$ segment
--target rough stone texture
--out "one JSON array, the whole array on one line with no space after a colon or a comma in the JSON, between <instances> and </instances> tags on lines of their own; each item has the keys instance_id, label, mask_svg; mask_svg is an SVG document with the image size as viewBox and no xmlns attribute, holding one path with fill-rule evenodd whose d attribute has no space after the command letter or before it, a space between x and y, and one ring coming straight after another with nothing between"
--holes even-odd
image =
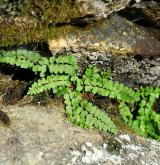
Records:
<instances>
[{"instance_id":1,"label":"rough stone texture","mask_svg":"<svg viewBox=\"0 0 160 165\"><path fill-rule=\"evenodd\" d=\"M68 28L67 26L59 28L58 33L58 39L54 39L49 41L49 45L50 49L54 54L61 50L65 48L67 50L74 52L78 52L79 47L85 50L104 51L112 54L113 55L127 55L129 54L147 56L160 56L160 47L159 32L154 29L150 28L149 29L144 27L139 26L134 23L129 21L126 19L115 14L109 18L105 20L98 22L94 23L83 28L76 28L73 26L68 25Z\"/></svg>"},{"instance_id":2,"label":"rough stone texture","mask_svg":"<svg viewBox=\"0 0 160 165\"><path fill-rule=\"evenodd\" d=\"M7 113L11 120L11 125L7 127L0 123L0 164L3 165L63 165L82 165L91 164L89 165L97 164L101 165L116 164L124 164L137 165L141 164L150 165L158 165L159 161L160 153L160 143L153 140L148 140L144 138L141 138L135 135L129 135L122 133L114 137L110 134L101 135L97 132L93 130L89 131L83 130L80 128L70 125L64 115L63 104L57 100L53 105L49 105L44 107L38 106L13 106L1 107L1 109Z\"/></svg>"},{"instance_id":3,"label":"rough stone texture","mask_svg":"<svg viewBox=\"0 0 160 165\"><path fill-rule=\"evenodd\" d=\"M126 134L121 134L114 139L112 139L112 142L115 142L120 144L120 149L115 152L108 150L111 148L117 149L115 148L117 147L113 145L109 145L111 144L111 139L105 142L108 144L104 143L101 145L96 145L89 142L87 142L81 146L82 147L78 150L74 150L70 152L70 156L72 156L72 160L69 156L71 164L75 163L79 165L85 164L114 165L126 164L135 165L143 165L141 164L150 165L158 165L159 163L159 159L158 157L160 149L160 144L155 141L152 141L144 139L134 139L133 137Z\"/></svg>"},{"instance_id":4,"label":"rough stone texture","mask_svg":"<svg viewBox=\"0 0 160 165\"><path fill-rule=\"evenodd\" d=\"M158 57L153 57L147 58L140 55L127 57L121 56L113 56L112 54L104 52L105 51L87 51L83 49L79 49L79 51L78 52L73 54L79 59L79 61L81 68L84 68L90 64L95 64L104 70L108 69L111 70L112 75L112 79L117 81L122 82L131 87L137 87L140 85L145 85L160 86L160 58Z\"/></svg>"},{"instance_id":5,"label":"rough stone texture","mask_svg":"<svg viewBox=\"0 0 160 165\"><path fill-rule=\"evenodd\" d=\"M30 16L35 16L35 17L39 16L35 14L41 14L42 11L46 12L44 13L50 12L48 6L49 4L52 9L52 4L54 4L53 8L54 10L54 5L58 11L59 10L59 6L61 10L65 8L61 7L60 4L66 5L66 7L66 10L62 11L53 13L53 14L61 16L61 12L67 12L68 8L70 8L70 3L72 6L70 13L71 11L72 13L72 8L74 9L75 8L76 9L78 14L74 13L73 13L72 17L69 13L66 14L69 14L65 16L66 18L63 23L70 21L69 22L73 19L78 18L82 18L87 16L91 16L96 18L94 19L100 19L105 18L112 13L122 9L126 7L131 1L131 0L83 0L76 0L72 1L68 0L65 0L61 3L56 2L56 3L46 0L42 3L41 1L38 0L37 3L33 0L19 0L15 1L5 0L1 0L0 5L0 15L5 17L12 16L22 15L23 11L21 10L26 9L27 4L29 6L35 5L35 9L30 8L27 8L28 12L29 15L30 13ZM44 3L46 5L43 10ZM60 20L64 18L59 18L59 20ZM41 4L37 4L40 3L41 2ZM46 11L44 11L45 8ZM42 15L43 17L43 12Z\"/></svg>"},{"instance_id":6,"label":"rough stone texture","mask_svg":"<svg viewBox=\"0 0 160 165\"><path fill-rule=\"evenodd\" d=\"M63 37L55 40L50 40L49 43L50 50L54 53L69 53L73 54L78 58L80 58L80 63L85 67L90 63L98 64L105 69L110 69L112 73L113 79L124 83L130 86L134 86L143 84L147 84L155 86L160 86L160 58L159 60L160 52L160 33L156 30L151 28L143 27L131 22L126 19L115 14L106 20L104 21L89 25L82 32L82 28L77 29L69 25L67 29L60 28Z\"/></svg>"},{"instance_id":7,"label":"rough stone texture","mask_svg":"<svg viewBox=\"0 0 160 165\"><path fill-rule=\"evenodd\" d=\"M156 0L158 1L150 0L152 1L144 1L143 3L143 1L140 3L135 4L131 7L129 8L130 12L134 11L136 12L140 12L138 13L142 15L141 17L139 14L140 19L139 17L140 21L144 22L144 24L148 22L148 25L150 22L150 24L155 26L156 27L160 27L160 1Z\"/></svg>"},{"instance_id":8,"label":"rough stone texture","mask_svg":"<svg viewBox=\"0 0 160 165\"><path fill-rule=\"evenodd\" d=\"M99 1L95 0L76 0L75 3L77 3L79 7L79 10L82 15L88 15L95 16L95 20L101 20L99 19L107 18L107 16L126 7L129 3L130 2L132 1L130 0L97 0Z\"/></svg>"},{"instance_id":9,"label":"rough stone texture","mask_svg":"<svg viewBox=\"0 0 160 165\"><path fill-rule=\"evenodd\" d=\"M8 116L10 117L11 123L10 127L5 127L1 122L0 127L0 164L5 165L37 165L64 164L63 159L68 152L74 147L83 143L88 140L94 143L102 142L102 138L97 132L93 131L86 131L75 127L69 124L69 123L64 116L63 104L59 101L57 101L56 105L47 107L33 106L27 106L23 107L15 106L11 106L3 108L3 111L7 112Z\"/></svg>"},{"instance_id":10,"label":"rough stone texture","mask_svg":"<svg viewBox=\"0 0 160 165\"><path fill-rule=\"evenodd\" d=\"M61 26L72 23L77 25L79 21L86 22L94 21L106 18L108 15L124 8L128 5L131 0L102 1L100 0L69 0L57 1L43 0L43 4L41 0L20 0L16 1L4 0L0 0L0 36L1 38L0 43L0 47L12 46L16 45L27 44L33 42L39 42L46 41L52 34L52 38L56 33L56 25Z\"/></svg>"}]
</instances>

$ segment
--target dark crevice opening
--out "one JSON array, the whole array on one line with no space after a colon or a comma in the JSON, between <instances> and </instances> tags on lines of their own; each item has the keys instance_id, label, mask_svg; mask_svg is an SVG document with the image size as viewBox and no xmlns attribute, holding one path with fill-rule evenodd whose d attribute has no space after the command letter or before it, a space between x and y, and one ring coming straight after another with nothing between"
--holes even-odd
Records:
<instances>
[{"instance_id":1,"label":"dark crevice opening","mask_svg":"<svg viewBox=\"0 0 160 165\"><path fill-rule=\"evenodd\" d=\"M139 9L133 7L129 8L130 7L126 8L118 12L119 15L127 19L132 22L136 23L138 25L146 27L153 27L158 29L156 22L153 21L150 17L146 15Z\"/></svg>"},{"instance_id":2,"label":"dark crevice opening","mask_svg":"<svg viewBox=\"0 0 160 165\"><path fill-rule=\"evenodd\" d=\"M6 64L2 63L4 64L0 64L0 71L1 77L5 79L5 76L9 76L9 80L7 81L1 86L0 91L2 94L3 92L3 98L2 98L4 106L5 105L11 105L15 104L21 100L27 94L28 90L29 87L38 79L38 75L35 75L33 71L30 69L23 69L17 66L13 65ZM36 44L24 45L11 47L9 48L3 48L3 50L14 50L21 49L30 50L38 52L43 56L48 57L52 56L51 52L49 51L48 44L46 43L42 43L38 44L38 43ZM47 91L45 100L50 96ZM43 99L40 101L44 100L44 96ZM48 101L43 101L43 102L47 102ZM10 81L11 78L12 81Z\"/></svg>"},{"instance_id":3,"label":"dark crevice opening","mask_svg":"<svg viewBox=\"0 0 160 165\"><path fill-rule=\"evenodd\" d=\"M143 60L144 59L143 56L139 55L135 55L134 58L135 60L139 62Z\"/></svg>"},{"instance_id":4,"label":"dark crevice opening","mask_svg":"<svg viewBox=\"0 0 160 165\"><path fill-rule=\"evenodd\" d=\"M58 27L62 27L66 25L70 25L78 27L83 27L81 28L85 27L91 23L95 21L95 17L92 15L87 15L84 17L76 18L71 20L70 22L66 23L58 23L53 25L52 23L48 25L50 26L49 27L55 26Z\"/></svg>"},{"instance_id":5,"label":"dark crevice opening","mask_svg":"<svg viewBox=\"0 0 160 165\"><path fill-rule=\"evenodd\" d=\"M8 65L10 64L1 64L0 71L1 74L6 75L10 75L12 78L12 80L27 81L25 82L33 81L36 77L36 75L29 69L23 69L19 67Z\"/></svg>"}]
</instances>

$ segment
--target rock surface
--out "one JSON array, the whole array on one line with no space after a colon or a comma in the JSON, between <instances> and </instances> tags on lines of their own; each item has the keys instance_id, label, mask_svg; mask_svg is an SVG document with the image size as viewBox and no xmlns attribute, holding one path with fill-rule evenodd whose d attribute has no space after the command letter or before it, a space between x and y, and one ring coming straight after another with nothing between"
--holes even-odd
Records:
<instances>
[{"instance_id":1,"label":"rock surface","mask_svg":"<svg viewBox=\"0 0 160 165\"><path fill-rule=\"evenodd\" d=\"M113 164L117 165L123 164L140 165L138 164L153 165L159 165L160 149L160 143L153 140L148 140L131 134L129 135L122 132L115 137L109 134L103 135L103 136L97 132L93 130L83 130L80 128L70 125L64 115L64 111L62 102L57 100L54 104L43 107L30 105L26 106L18 106L18 105L3 107L0 109L7 113L11 120L11 125L7 127L1 124L0 125L0 164L3 165L52 165L84 165L88 164L91 165L95 164L106 165Z\"/></svg>"},{"instance_id":2,"label":"rock surface","mask_svg":"<svg viewBox=\"0 0 160 165\"><path fill-rule=\"evenodd\" d=\"M140 22L141 20L144 24L156 27L160 27L160 1L153 0L149 1L141 1L141 3L134 4L130 9L129 7L130 13L136 12L138 13L139 21ZM140 15L141 13L141 17Z\"/></svg>"},{"instance_id":3,"label":"rock surface","mask_svg":"<svg viewBox=\"0 0 160 165\"><path fill-rule=\"evenodd\" d=\"M131 0L118 0L114 1L92 0L69 0L57 1L43 0L43 4L41 0L20 0L16 1L2 0L0 2L0 36L1 38L0 43L0 47L11 46L19 45L24 44L46 41L52 34L56 34L56 26L62 25L61 26L72 23L77 24L78 21L81 20L89 22L90 21L94 21L106 18L109 15L119 10L124 8L128 5ZM18 21L18 26L17 24Z\"/></svg>"},{"instance_id":4,"label":"rock surface","mask_svg":"<svg viewBox=\"0 0 160 165\"><path fill-rule=\"evenodd\" d=\"M118 55L124 55L122 56L131 55L154 56L160 56L160 47L159 32L151 28L146 28L139 26L134 23L129 21L126 19L115 14L109 18L105 20L98 22L92 24L82 28L78 28L69 25L64 27L60 27L58 30L58 39L54 39L49 41L49 45L50 49L54 54L60 51L65 48L67 50L74 52L81 48L85 50L100 51L104 51L110 53L115 56Z\"/></svg>"},{"instance_id":5,"label":"rock surface","mask_svg":"<svg viewBox=\"0 0 160 165\"><path fill-rule=\"evenodd\" d=\"M60 23L68 23L73 21L73 20L78 18L78 19L86 17L94 17L94 20L98 20L104 18L105 18L112 13L120 10L126 7L133 0L77 0L71 1L65 0L60 2L56 2L47 0L44 0L43 3L39 0L19 0L15 1L5 0L1 0L0 5L0 16L3 18L7 16L8 19L12 18L16 16L22 16L26 15L30 17L31 20L33 15L37 20L40 16L45 17L50 15L52 17L48 18L48 24L49 22ZM52 15L50 12L51 8L53 11ZM57 20L53 20L57 18L59 19ZM58 10L59 12L56 11Z\"/></svg>"},{"instance_id":6,"label":"rock surface","mask_svg":"<svg viewBox=\"0 0 160 165\"><path fill-rule=\"evenodd\" d=\"M74 54L78 59L79 57L80 64L82 68L87 66L90 64L94 64L105 70L108 69L111 71L112 75L112 79L117 81L122 82L131 87L136 87L140 85L145 85L160 86L160 58L158 57L149 57L147 58L140 55L133 56L127 57L129 56L111 56L113 55L104 51L87 51L83 49L79 49L78 52L74 53Z\"/></svg>"},{"instance_id":7,"label":"rock surface","mask_svg":"<svg viewBox=\"0 0 160 165\"><path fill-rule=\"evenodd\" d=\"M88 140L95 143L102 142L102 138L97 132L93 131L87 131L80 129L71 126L64 116L63 106L61 102L57 101L56 105L48 107L32 106L18 107L20 106L12 106L6 107L2 110L6 112L10 118L12 124L8 127L4 127L1 123L0 128L0 164L9 165L15 164L18 165L24 164L22 165L41 164L47 165L52 164L64 164L63 159L69 152L72 148L83 143Z\"/></svg>"}]
</instances>

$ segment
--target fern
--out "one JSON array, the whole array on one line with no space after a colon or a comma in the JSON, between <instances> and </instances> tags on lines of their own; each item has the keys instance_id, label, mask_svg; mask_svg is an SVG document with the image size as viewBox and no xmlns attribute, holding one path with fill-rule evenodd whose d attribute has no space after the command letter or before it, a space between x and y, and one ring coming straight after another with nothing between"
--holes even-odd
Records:
<instances>
[{"instance_id":1,"label":"fern","mask_svg":"<svg viewBox=\"0 0 160 165\"><path fill-rule=\"evenodd\" d=\"M139 134L147 137L148 136L153 138L160 139L160 115L153 111L154 104L157 98L159 98L160 93L160 89L158 88L154 89L151 87L145 87L147 88L142 87L136 92L139 92L141 97L141 100L136 104L139 104L139 107L138 114L135 121L133 121L132 128L134 128Z\"/></svg>"},{"instance_id":2,"label":"fern","mask_svg":"<svg viewBox=\"0 0 160 165\"><path fill-rule=\"evenodd\" d=\"M29 89L28 94L31 95L37 94L44 91L52 89L52 90L56 90L59 86L63 86L68 87L70 86L69 76L64 75L58 76L60 75L52 75L50 76L49 76L46 78L39 79L38 82L33 83L31 87Z\"/></svg>"},{"instance_id":3,"label":"fern","mask_svg":"<svg viewBox=\"0 0 160 165\"><path fill-rule=\"evenodd\" d=\"M76 92L69 92L69 93L64 95L65 102L66 106L66 113L68 116L71 122L78 126L80 126L83 128L91 128L95 127L96 128L107 132L116 133L117 131L117 129L113 122L110 118L106 113L101 111L95 106L91 103L84 99L80 96L80 93L75 91Z\"/></svg>"},{"instance_id":4,"label":"fern","mask_svg":"<svg viewBox=\"0 0 160 165\"><path fill-rule=\"evenodd\" d=\"M83 80L85 88L85 91L90 92L94 94L97 94L102 96L106 96L112 99L117 99L121 101L124 101L130 103L134 102L135 100L139 100L139 99L138 95L137 97L135 91L128 87L123 85L124 84L117 83L119 82L114 82L108 79L101 74L99 72L97 68L93 66L89 66L91 67L87 68L85 73L83 76Z\"/></svg>"},{"instance_id":5,"label":"fern","mask_svg":"<svg viewBox=\"0 0 160 165\"><path fill-rule=\"evenodd\" d=\"M111 76L111 71L106 71L100 72L96 66L90 65L81 76L78 72L78 67L77 62L75 57L70 55L54 57L47 58L42 56L38 53L31 51L22 50L12 51L5 51L1 50L0 53L0 63L5 63L27 69L31 69L34 73L39 75L40 79L32 84L28 91L28 95L34 95L43 91L51 90L59 96L64 96L66 108L66 113L70 121L74 124L83 128L97 128L97 129L113 133L117 133L117 129L115 125L109 116L87 100L82 97L82 93L87 92L93 94L107 97L111 99L115 99L119 100L119 104L120 114L124 122L126 123L141 135L151 137L160 140L160 115L154 111L154 105L156 101L160 96L160 88L145 87L141 87L137 90L135 90L126 86L121 83L110 80Z\"/></svg>"},{"instance_id":6,"label":"fern","mask_svg":"<svg viewBox=\"0 0 160 165\"><path fill-rule=\"evenodd\" d=\"M127 103L123 102L121 102L119 106L120 110L120 115L121 113L122 118L126 124L127 123L130 127L132 126L133 116L131 112L131 110L129 106L128 107Z\"/></svg>"},{"instance_id":7,"label":"fern","mask_svg":"<svg viewBox=\"0 0 160 165\"><path fill-rule=\"evenodd\" d=\"M45 57L43 57L38 53L32 51L22 50L13 51L15 50L11 51L0 51L0 62L2 63L6 63L11 65L15 65L25 69L32 69L32 70L35 74L39 74L42 77L46 76L45 75L46 69L47 71L48 59Z\"/></svg>"}]
</instances>

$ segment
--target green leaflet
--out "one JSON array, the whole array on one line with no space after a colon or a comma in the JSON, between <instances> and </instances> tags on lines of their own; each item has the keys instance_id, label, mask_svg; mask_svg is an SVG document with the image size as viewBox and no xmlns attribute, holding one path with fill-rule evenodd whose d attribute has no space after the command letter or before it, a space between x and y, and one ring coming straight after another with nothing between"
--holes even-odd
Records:
<instances>
[{"instance_id":1,"label":"green leaflet","mask_svg":"<svg viewBox=\"0 0 160 165\"><path fill-rule=\"evenodd\" d=\"M65 55L67 56L60 56L56 59L56 63L59 64L67 64L71 65L75 68L78 69L77 62L75 57L70 55Z\"/></svg>"},{"instance_id":2,"label":"green leaflet","mask_svg":"<svg viewBox=\"0 0 160 165\"><path fill-rule=\"evenodd\" d=\"M75 72L75 68L73 66L66 64L53 64L55 65L51 64L50 63L49 68L50 73L60 74L64 73L69 75L73 75L77 72Z\"/></svg>"},{"instance_id":3,"label":"green leaflet","mask_svg":"<svg viewBox=\"0 0 160 165\"><path fill-rule=\"evenodd\" d=\"M23 68L27 69L32 69L33 72L37 74L38 73L40 73L40 76L43 77L44 77L46 70L47 70L46 65L48 65L48 59L45 57L43 57L38 53L31 51L23 50L19 49L21 50L13 51L0 51L0 62L5 63L7 63L11 65L15 65L20 67Z\"/></svg>"}]
</instances>

